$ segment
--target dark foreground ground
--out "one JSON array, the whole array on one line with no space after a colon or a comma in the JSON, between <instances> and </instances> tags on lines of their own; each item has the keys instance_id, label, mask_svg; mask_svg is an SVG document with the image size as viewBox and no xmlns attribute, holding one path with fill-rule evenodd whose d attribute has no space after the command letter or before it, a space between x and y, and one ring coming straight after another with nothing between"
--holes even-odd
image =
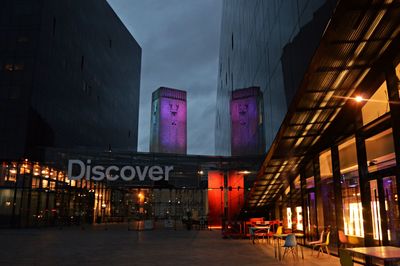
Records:
<instances>
[{"instance_id":1,"label":"dark foreground ground","mask_svg":"<svg viewBox=\"0 0 400 266\"><path fill-rule=\"evenodd\" d=\"M182 229L178 230L166 229L158 229L151 231L128 231L127 226L119 225L109 225L107 231L103 225L87 227L83 230L77 227L68 227L61 230L57 228L0 230L0 265L148 265L280 265L341 265L336 257L325 255L319 258L311 257L310 250L304 250L305 260L294 261L292 257L286 258L284 262L279 262L275 259L272 245L265 243L252 244L249 240L222 239L220 231L195 230L189 231Z\"/></svg>"}]
</instances>

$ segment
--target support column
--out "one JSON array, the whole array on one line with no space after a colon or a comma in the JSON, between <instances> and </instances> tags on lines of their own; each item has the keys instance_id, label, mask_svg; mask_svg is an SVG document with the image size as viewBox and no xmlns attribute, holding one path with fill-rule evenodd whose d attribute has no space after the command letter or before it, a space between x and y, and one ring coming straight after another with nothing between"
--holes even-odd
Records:
<instances>
[{"instance_id":1,"label":"support column","mask_svg":"<svg viewBox=\"0 0 400 266\"><path fill-rule=\"evenodd\" d=\"M344 232L343 211L342 191L341 182L341 175L340 168L339 153L338 146L336 145L331 148L332 168L334 189L335 201L336 220L336 224L338 231L340 230ZM340 241L337 242L338 248L340 248Z\"/></svg>"}]
</instances>

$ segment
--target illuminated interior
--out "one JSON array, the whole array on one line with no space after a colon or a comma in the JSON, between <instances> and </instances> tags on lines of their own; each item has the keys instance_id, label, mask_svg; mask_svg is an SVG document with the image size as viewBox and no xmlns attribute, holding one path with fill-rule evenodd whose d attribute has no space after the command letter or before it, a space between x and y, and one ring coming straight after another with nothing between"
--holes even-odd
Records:
<instances>
[{"instance_id":1,"label":"illuminated interior","mask_svg":"<svg viewBox=\"0 0 400 266\"><path fill-rule=\"evenodd\" d=\"M320 169L320 173L321 179L326 179L324 178L332 177L333 173L332 172L332 165L331 152L329 149L328 151L321 153L321 155L319 157Z\"/></svg>"},{"instance_id":2,"label":"illuminated interior","mask_svg":"<svg viewBox=\"0 0 400 266\"><path fill-rule=\"evenodd\" d=\"M365 125L371 122L390 111L388 96L387 87L386 82L383 82L381 86L379 88L366 103L362 108L362 113L363 125Z\"/></svg>"},{"instance_id":3,"label":"illuminated interior","mask_svg":"<svg viewBox=\"0 0 400 266\"><path fill-rule=\"evenodd\" d=\"M303 224L302 207L301 206L297 206L296 209L296 221L297 221L296 225L296 229L302 231L303 231L304 227L303 228Z\"/></svg>"},{"instance_id":4,"label":"illuminated interior","mask_svg":"<svg viewBox=\"0 0 400 266\"><path fill-rule=\"evenodd\" d=\"M382 240L381 219L380 211L379 198L377 180L371 180L373 181L369 181L370 185L371 199L371 212L372 218L373 234L373 238L376 240Z\"/></svg>"},{"instance_id":5,"label":"illuminated interior","mask_svg":"<svg viewBox=\"0 0 400 266\"><path fill-rule=\"evenodd\" d=\"M395 165L395 155L393 133L391 128L384 131L372 137L368 138L365 142L367 155L368 167L369 172L371 172L391 167Z\"/></svg>"},{"instance_id":6,"label":"illuminated interior","mask_svg":"<svg viewBox=\"0 0 400 266\"><path fill-rule=\"evenodd\" d=\"M357 156L355 142L355 138L353 137L339 146L339 156L341 175L342 198L343 206L344 233L349 236L364 237L363 221L359 182Z\"/></svg>"},{"instance_id":7,"label":"illuminated interior","mask_svg":"<svg viewBox=\"0 0 400 266\"><path fill-rule=\"evenodd\" d=\"M287 220L287 227L288 229L292 229L292 212L290 207L288 207L286 208Z\"/></svg>"}]
</instances>

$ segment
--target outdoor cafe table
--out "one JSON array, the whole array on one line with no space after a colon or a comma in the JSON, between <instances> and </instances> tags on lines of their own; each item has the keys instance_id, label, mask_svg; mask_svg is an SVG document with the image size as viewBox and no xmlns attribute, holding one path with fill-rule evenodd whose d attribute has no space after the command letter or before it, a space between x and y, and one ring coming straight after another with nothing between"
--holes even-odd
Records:
<instances>
[{"instance_id":1,"label":"outdoor cafe table","mask_svg":"<svg viewBox=\"0 0 400 266\"><path fill-rule=\"evenodd\" d=\"M372 265L372 258L374 258L379 259L384 261L384 265L390 265L394 261L399 261L400 259L400 249L399 247L387 246L378 246L376 247L364 247L350 248L344 249L351 252L365 256L365 259L366 265Z\"/></svg>"},{"instance_id":2,"label":"outdoor cafe table","mask_svg":"<svg viewBox=\"0 0 400 266\"><path fill-rule=\"evenodd\" d=\"M255 225L257 226L253 226L249 227L250 238L251 238L253 243L254 245L255 235L257 233L269 233L270 226L258 225L260 226Z\"/></svg>"},{"instance_id":3,"label":"outdoor cafe table","mask_svg":"<svg viewBox=\"0 0 400 266\"><path fill-rule=\"evenodd\" d=\"M282 240L286 238L289 234L275 234L273 235L274 239L274 250L275 258L279 257L277 258L280 260L282 259L281 250L281 241L279 240L283 239ZM295 233L296 239L296 240L299 238L304 238L305 235L301 233ZM304 247L300 246L301 250L302 259L304 259L303 248ZM296 253L298 253L298 244L296 247Z\"/></svg>"}]
</instances>

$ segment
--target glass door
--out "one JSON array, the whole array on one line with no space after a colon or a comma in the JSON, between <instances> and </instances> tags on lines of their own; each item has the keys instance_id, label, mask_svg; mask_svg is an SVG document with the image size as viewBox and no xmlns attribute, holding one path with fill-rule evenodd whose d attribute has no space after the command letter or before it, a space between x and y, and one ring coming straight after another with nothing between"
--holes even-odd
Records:
<instances>
[{"instance_id":1,"label":"glass door","mask_svg":"<svg viewBox=\"0 0 400 266\"><path fill-rule=\"evenodd\" d=\"M397 187L395 175L376 179L369 180L371 201L370 205L371 207L371 214L373 233L373 237L378 245L400 245L400 220L398 202Z\"/></svg>"},{"instance_id":2,"label":"glass door","mask_svg":"<svg viewBox=\"0 0 400 266\"><path fill-rule=\"evenodd\" d=\"M385 215L387 223L387 231L388 243L391 245L400 245L400 221L398 201L396 178L395 176L390 176L382 179L383 185L383 189L385 205Z\"/></svg>"}]
</instances>

